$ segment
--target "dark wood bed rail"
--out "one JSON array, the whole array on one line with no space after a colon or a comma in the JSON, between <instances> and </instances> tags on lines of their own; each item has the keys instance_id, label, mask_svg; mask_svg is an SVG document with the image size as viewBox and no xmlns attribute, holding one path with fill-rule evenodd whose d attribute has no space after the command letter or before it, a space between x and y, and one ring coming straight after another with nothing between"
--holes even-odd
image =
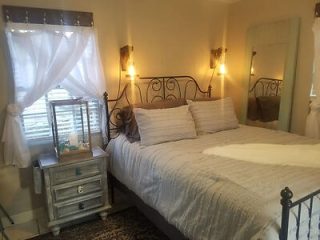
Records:
<instances>
[{"instance_id":1,"label":"dark wood bed rail","mask_svg":"<svg viewBox=\"0 0 320 240\"><path fill-rule=\"evenodd\" d=\"M313 208L313 203L314 197L316 197L319 193L320 195L320 189L305 196L299 199L294 202L292 202L293 193L292 192L288 187L285 187L281 192L282 217L281 222L281 227L279 237L280 240L287 240L288 238L289 220L290 214L290 210L295 207L298 207L298 215L296 221L296 228L297 226L296 235L296 239L299 239L300 230L301 216L301 207L303 203L307 203L309 200L308 219L308 239L310 239L311 227ZM320 213L319 216L318 225L319 231L320 229Z\"/></svg>"}]
</instances>

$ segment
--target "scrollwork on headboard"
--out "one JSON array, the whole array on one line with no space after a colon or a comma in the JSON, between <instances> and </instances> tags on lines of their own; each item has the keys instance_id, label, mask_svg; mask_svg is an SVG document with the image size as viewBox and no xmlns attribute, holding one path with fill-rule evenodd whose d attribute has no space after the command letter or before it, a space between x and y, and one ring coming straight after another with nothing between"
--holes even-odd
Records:
<instances>
[{"instance_id":1,"label":"scrollwork on headboard","mask_svg":"<svg viewBox=\"0 0 320 240\"><path fill-rule=\"evenodd\" d=\"M150 103L163 100L186 99L193 99L207 97L211 97L211 85L205 92L201 89L197 81L192 76L162 76L160 77L141 77L137 80L126 83L118 97L114 99L109 99L107 93L104 94L107 114L107 129L108 140L116 136L120 129L117 123L122 120L119 115L123 106L131 106L137 103Z\"/></svg>"},{"instance_id":2,"label":"scrollwork on headboard","mask_svg":"<svg viewBox=\"0 0 320 240\"><path fill-rule=\"evenodd\" d=\"M252 87L249 91L249 95L253 97L266 96L280 96L281 94L281 90L283 86L283 80L279 79L267 78L259 78L254 84Z\"/></svg>"}]
</instances>

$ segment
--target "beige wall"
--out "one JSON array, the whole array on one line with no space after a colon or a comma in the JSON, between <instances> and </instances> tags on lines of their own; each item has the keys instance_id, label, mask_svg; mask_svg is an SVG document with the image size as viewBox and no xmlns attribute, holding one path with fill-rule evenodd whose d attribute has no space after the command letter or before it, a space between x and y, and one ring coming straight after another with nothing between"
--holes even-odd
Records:
<instances>
[{"instance_id":1,"label":"beige wall","mask_svg":"<svg viewBox=\"0 0 320 240\"><path fill-rule=\"evenodd\" d=\"M135 62L139 74L143 76L150 75L189 74L198 78L206 86L209 79L209 49L222 46L225 35L225 28L227 12L227 5L209 0L93 0L89 1L81 0L0 0L1 4L72 10L89 11L94 13L95 25L98 31L101 56L105 72L107 87L111 97L115 95L118 77L119 47L131 43L135 49ZM42 198L33 194L31 169L20 170L15 168L0 166L0 201L7 209L11 215L16 214L43 206ZM9 76L7 59L5 55L5 45L3 32L4 24L0 20L0 30L1 34L0 47L0 127L2 130L5 113L5 108L9 100L13 98L11 80ZM2 149L0 149L1 157L3 154Z\"/></svg>"},{"instance_id":2,"label":"beige wall","mask_svg":"<svg viewBox=\"0 0 320 240\"><path fill-rule=\"evenodd\" d=\"M260 24L293 17L300 17L301 23L297 65L295 87L294 91L291 126L291 132L303 135L305 126L305 119L308 112L309 93L311 88L312 74L313 50L313 43L312 26L314 18L313 10L315 5L315 0L243 0L229 6L227 33L228 59L229 77L226 83L226 95L232 96L235 100L239 117L242 109L246 87L244 73L244 64L246 49L246 33L249 27Z\"/></svg>"}]
</instances>

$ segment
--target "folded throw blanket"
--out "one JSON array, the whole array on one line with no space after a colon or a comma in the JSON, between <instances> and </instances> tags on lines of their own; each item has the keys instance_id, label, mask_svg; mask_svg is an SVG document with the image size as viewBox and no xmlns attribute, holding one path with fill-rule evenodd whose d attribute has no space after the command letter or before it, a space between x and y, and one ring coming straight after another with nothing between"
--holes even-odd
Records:
<instances>
[{"instance_id":1,"label":"folded throw blanket","mask_svg":"<svg viewBox=\"0 0 320 240\"><path fill-rule=\"evenodd\" d=\"M305 167L320 168L320 144L310 145L291 145L269 144L233 144L224 146L208 148L203 151L204 154L211 155L216 155L233 159L252 162L262 164L285 165Z\"/></svg>"}]
</instances>

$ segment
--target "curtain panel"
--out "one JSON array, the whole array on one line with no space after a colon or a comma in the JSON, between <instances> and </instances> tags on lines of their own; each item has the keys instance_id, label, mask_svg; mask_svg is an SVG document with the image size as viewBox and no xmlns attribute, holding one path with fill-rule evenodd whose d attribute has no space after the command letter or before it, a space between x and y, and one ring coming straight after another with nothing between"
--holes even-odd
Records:
<instances>
[{"instance_id":1,"label":"curtain panel","mask_svg":"<svg viewBox=\"0 0 320 240\"><path fill-rule=\"evenodd\" d=\"M314 91L316 95L315 99L313 99L310 105L310 112L306 120L306 128L305 135L309 137L316 138L320 139L320 18L316 18L313 26L314 38L314 64L313 85Z\"/></svg>"},{"instance_id":2,"label":"curtain panel","mask_svg":"<svg viewBox=\"0 0 320 240\"><path fill-rule=\"evenodd\" d=\"M8 165L14 165L21 168L27 167L31 165L31 157L27 142L25 138L20 116L24 109L30 106L45 94L57 86L60 85L64 87L74 96L79 97L97 98L103 105L103 93L105 90L105 81L101 63L99 53L95 30L90 27L58 26L54 25L38 24L7 23L5 30L7 40L12 64L14 83L15 102L8 104L2 140L4 144L4 151L5 163ZM104 110L101 114L105 114ZM102 125L105 125L102 120Z\"/></svg>"}]
</instances>

